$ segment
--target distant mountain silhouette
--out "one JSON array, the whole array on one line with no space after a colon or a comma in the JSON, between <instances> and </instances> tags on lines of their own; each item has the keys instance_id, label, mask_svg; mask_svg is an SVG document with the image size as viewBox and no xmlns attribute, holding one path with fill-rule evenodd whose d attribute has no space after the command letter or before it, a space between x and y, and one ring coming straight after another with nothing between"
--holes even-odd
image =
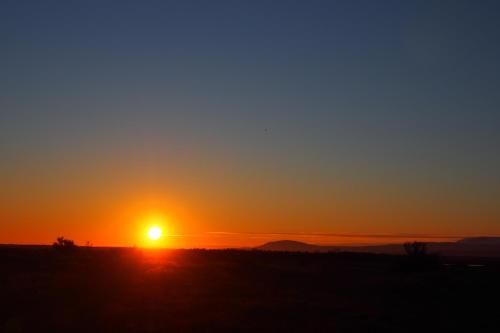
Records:
<instances>
[{"instance_id":1,"label":"distant mountain silhouette","mask_svg":"<svg viewBox=\"0 0 500 333\"><path fill-rule=\"evenodd\" d=\"M404 254L404 249L402 244L369 245L365 246L328 246L312 244L290 240L282 240L266 243L257 247L258 250L271 251L300 252L336 252L340 251L349 252L363 252L387 254ZM427 243L429 251L439 253L445 256L459 256L490 257L500 257L500 237L468 237L455 242L439 242Z\"/></svg>"},{"instance_id":2,"label":"distant mountain silhouette","mask_svg":"<svg viewBox=\"0 0 500 333\"><path fill-rule=\"evenodd\" d=\"M458 241L457 240L457 244L465 244L470 245L468 244L477 245L500 246L500 237L472 237L468 238L465 238Z\"/></svg>"},{"instance_id":3,"label":"distant mountain silhouette","mask_svg":"<svg viewBox=\"0 0 500 333\"><path fill-rule=\"evenodd\" d=\"M277 251L298 252L326 252L336 250L336 247L324 246L311 244L290 240L282 240L278 241L269 242L256 248L260 250L271 251Z\"/></svg>"}]
</instances>

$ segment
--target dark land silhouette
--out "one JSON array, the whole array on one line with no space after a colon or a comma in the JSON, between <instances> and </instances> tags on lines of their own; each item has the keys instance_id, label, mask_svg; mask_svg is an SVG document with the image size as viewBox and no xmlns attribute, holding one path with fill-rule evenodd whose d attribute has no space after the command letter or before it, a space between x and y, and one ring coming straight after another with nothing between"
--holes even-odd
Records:
<instances>
[{"instance_id":1,"label":"dark land silhouette","mask_svg":"<svg viewBox=\"0 0 500 333\"><path fill-rule=\"evenodd\" d=\"M422 244L410 243L403 255L350 252L318 253L245 250L145 250L133 248L98 248L69 246L72 250L61 250L61 246L0 246L0 332L453 332L458 331L481 332L497 332L500 319L495 301L500 299L500 260L490 257L448 257L431 254L432 245L422 250Z\"/></svg>"},{"instance_id":2,"label":"dark land silhouette","mask_svg":"<svg viewBox=\"0 0 500 333\"><path fill-rule=\"evenodd\" d=\"M426 244L429 251L438 253L443 256L456 257L485 257L500 258L500 237L469 237L453 242L435 242ZM363 246L326 246L288 240L283 240L266 243L255 249L270 251L325 252L364 252L386 254L405 254L404 246L400 244L371 245Z\"/></svg>"}]
</instances>

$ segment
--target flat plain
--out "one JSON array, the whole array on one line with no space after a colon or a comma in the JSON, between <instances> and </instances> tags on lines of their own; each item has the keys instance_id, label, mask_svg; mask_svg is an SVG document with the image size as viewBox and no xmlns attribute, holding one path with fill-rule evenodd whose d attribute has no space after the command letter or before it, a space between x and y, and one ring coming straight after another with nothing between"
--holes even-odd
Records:
<instances>
[{"instance_id":1,"label":"flat plain","mask_svg":"<svg viewBox=\"0 0 500 333\"><path fill-rule=\"evenodd\" d=\"M500 297L500 261L495 259L467 258L442 258L439 267L413 269L402 255L380 255L361 253L297 253L248 250L162 250L127 248L78 248L74 251L57 251L49 247L17 247L2 246L0 250L0 332L377 332L448 332L457 331L494 332L499 325L498 304Z\"/></svg>"}]
</instances>

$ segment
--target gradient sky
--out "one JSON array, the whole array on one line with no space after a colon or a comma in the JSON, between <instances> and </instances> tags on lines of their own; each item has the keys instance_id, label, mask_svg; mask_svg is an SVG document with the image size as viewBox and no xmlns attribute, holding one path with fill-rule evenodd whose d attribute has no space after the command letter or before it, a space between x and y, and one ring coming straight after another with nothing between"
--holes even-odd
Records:
<instances>
[{"instance_id":1,"label":"gradient sky","mask_svg":"<svg viewBox=\"0 0 500 333\"><path fill-rule=\"evenodd\" d=\"M323 243L348 242L386 242L397 237L484 235L500 235L500 1L66 1L13 1L0 3L0 243L49 243L58 235L98 245L139 245L145 216L162 215L169 233L168 246L253 246L271 239L299 239Z\"/></svg>"}]
</instances>

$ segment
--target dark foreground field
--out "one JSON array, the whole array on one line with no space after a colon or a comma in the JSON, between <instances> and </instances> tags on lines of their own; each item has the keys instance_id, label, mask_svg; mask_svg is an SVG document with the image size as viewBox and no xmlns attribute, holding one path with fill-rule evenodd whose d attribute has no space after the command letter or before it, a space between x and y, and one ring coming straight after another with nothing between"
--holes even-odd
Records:
<instances>
[{"instance_id":1,"label":"dark foreground field","mask_svg":"<svg viewBox=\"0 0 500 333\"><path fill-rule=\"evenodd\" d=\"M403 257L394 256L340 253L332 254L279 253L251 251L157 250L80 248L74 253L60 253L49 248L16 248L2 247L0 251L0 332L377 332L450 332L455 331L498 332L500 320L500 265L491 259L486 262L469 259L455 260L455 264L425 270L408 267ZM486 266L467 266L468 263L482 263Z\"/></svg>"}]
</instances>

